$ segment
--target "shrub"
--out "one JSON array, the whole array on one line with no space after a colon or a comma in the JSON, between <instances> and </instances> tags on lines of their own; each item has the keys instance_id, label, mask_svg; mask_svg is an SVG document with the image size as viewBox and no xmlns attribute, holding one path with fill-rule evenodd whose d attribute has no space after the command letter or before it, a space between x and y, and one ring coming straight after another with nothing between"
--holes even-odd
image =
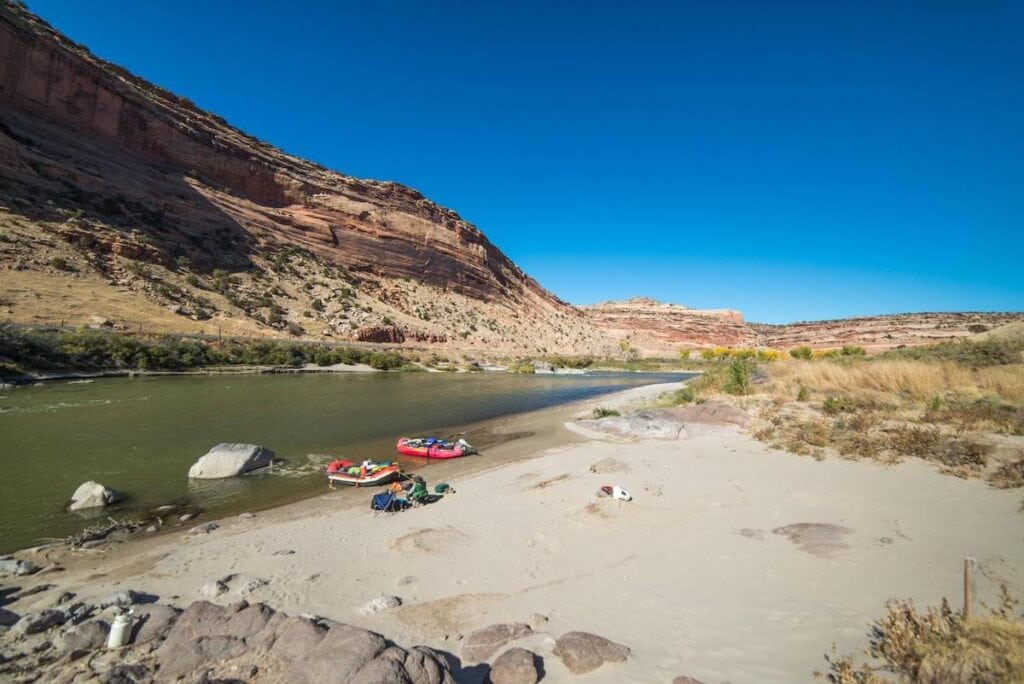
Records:
<instances>
[{"instance_id":1,"label":"shrub","mask_svg":"<svg viewBox=\"0 0 1024 684\"><path fill-rule=\"evenodd\" d=\"M604 407L598 407L593 409L593 415L594 419L600 419L606 417L612 417L621 415L619 411L613 409L609 409Z\"/></svg>"},{"instance_id":2,"label":"shrub","mask_svg":"<svg viewBox=\"0 0 1024 684\"><path fill-rule=\"evenodd\" d=\"M805 360L809 360L813 357L813 352L809 346L800 346L790 350L790 354L793 358Z\"/></svg>"},{"instance_id":3,"label":"shrub","mask_svg":"<svg viewBox=\"0 0 1024 684\"><path fill-rule=\"evenodd\" d=\"M372 367L379 370L390 370L398 368L405 364L404 358L396 352L371 352L365 362Z\"/></svg>"},{"instance_id":4,"label":"shrub","mask_svg":"<svg viewBox=\"0 0 1024 684\"><path fill-rule=\"evenodd\" d=\"M853 398L846 396L830 396L822 403L822 410L827 415L834 416L842 412L852 412L857 410L858 404Z\"/></svg>"},{"instance_id":5,"label":"shrub","mask_svg":"<svg viewBox=\"0 0 1024 684\"><path fill-rule=\"evenodd\" d=\"M992 473L988 479L991 485L1001 489L1024 487L1024 450L1022 450L1019 459L1013 462L1003 464Z\"/></svg>"},{"instance_id":6,"label":"shrub","mask_svg":"<svg viewBox=\"0 0 1024 684\"><path fill-rule=\"evenodd\" d=\"M59 270L64 271L68 271L70 272L75 270L67 260L62 257L53 257L50 261L51 266Z\"/></svg>"},{"instance_id":7,"label":"shrub","mask_svg":"<svg viewBox=\"0 0 1024 684\"><path fill-rule=\"evenodd\" d=\"M688 384L672 393L670 402L676 405L686 403L692 403L698 398L694 387Z\"/></svg>"},{"instance_id":8,"label":"shrub","mask_svg":"<svg viewBox=\"0 0 1024 684\"><path fill-rule=\"evenodd\" d=\"M929 682L1018 682L1024 680L1024 622L1014 617L1012 612L1016 604L1002 587L1003 603L989 615L968 619L958 612L953 611L944 598L939 608L930 607L923 612L916 609L913 602L905 600L891 602L887 607L887 614L870 626L868 655L880 661L881 667L872 667L865 663L857 665L851 656L825 656L830 668L824 679L835 684L881 684L889 680L874 675L875 671L882 670L898 675L900 681Z\"/></svg>"},{"instance_id":9,"label":"shrub","mask_svg":"<svg viewBox=\"0 0 1024 684\"><path fill-rule=\"evenodd\" d=\"M889 448L899 454L926 458L937 448L941 441L941 434L936 428L922 428L914 426L900 426L890 431L889 442Z\"/></svg>"},{"instance_id":10,"label":"shrub","mask_svg":"<svg viewBox=\"0 0 1024 684\"><path fill-rule=\"evenodd\" d=\"M723 388L726 392L736 395L746 395L749 391L751 368L745 359L736 359L729 364L727 376Z\"/></svg>"}]
</instances>

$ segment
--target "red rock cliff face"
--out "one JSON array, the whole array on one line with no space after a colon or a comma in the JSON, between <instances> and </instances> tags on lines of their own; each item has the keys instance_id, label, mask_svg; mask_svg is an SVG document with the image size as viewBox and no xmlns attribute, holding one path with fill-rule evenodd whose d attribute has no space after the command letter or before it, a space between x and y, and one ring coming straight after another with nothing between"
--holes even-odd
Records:
<instances>
[{"instance_id":1,"label":"red rock cliff face","mask_svg":"<svg viewBox=\"0 0 1024 684\"><path fill-rule=\"evenodd\" d=\"M989 329L1024 320L1023 313L925 313L892 315L776 325L745 323L741 314L731 310L697 310L644 298L636 298L623 302L607 302L582 308L596 325L614 338L628 340L631 346L646 354L673 355L683 348L695 349L716 347L789 349L804 345L819 349L854 345L866 347L870 351L880 351L902 345L929 344L971 335L980 326Z\"/></svg>"},{"instance_id":2,"label":"red rock cliff face","mask_svg":"<svg viewBox=\"0 0 1024 684\"><path fill-rule=\"evenodd\" d=\"M0 4L0 110L5 151L0 158L10 179L52 191L115 192L161 214L161 221L195 233L197 221L228 225L247 234L270 231L281 241L307 248L331 263L354 271L388 277L408 277L481 300L499 301L517 307L524 303L568 310L567 306L530 279L478 230L454 212L434 204L414 190L392 183L354 179L286 154L239 131L221 119L86 52L19 6ZM224 196L180 199L190 178L198 185L219 188ZM24 160L35 152L47 157L41 172L38 160L30 170Z\"/></svg>"}]
</instances>

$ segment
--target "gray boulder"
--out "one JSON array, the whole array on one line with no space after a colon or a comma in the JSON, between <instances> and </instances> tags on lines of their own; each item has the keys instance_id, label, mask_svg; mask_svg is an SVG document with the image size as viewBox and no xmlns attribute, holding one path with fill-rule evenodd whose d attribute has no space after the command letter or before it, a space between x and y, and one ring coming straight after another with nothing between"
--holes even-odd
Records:
<instances>
[{"instance_id":1,"label":"gray boulder","mask_svg":"<svg viewBox=\"0 0 1024 684\"><path fill-rule=\"evenodd\" d=\"M300 660L315 647L316 647L329 629L314 621L300 617L288 617L277 629L277 637L271 642L270 653L274 656L289 661Z\"/></svg>"},{"instance_id":2,"label":"gray boulder","mask_svg":"<svg viewBox=\"0 0 1024 684\"><path fill-rule=\"evenodd\" d=\"M250 471L271 465L274 458L274 452L264 447L252 444L222 443L214 447L190 467L188 474L188 478L199 479L217 479L237 476Z\"/></svg>"},{"instance_id":3,"label":"gray boulder","mask_svg":"<svg viewBox=\"0 0 1024 684\"><path fill-rule=\"evenodd\" d=\"M10 556L6 556L0 559L0 574L5 574L19 576L29 575L38 572L39 568L35 564L28 560L16 559Z\"/></svg>"},{"instance_id":4,"label":"gray boulder","mask_svg":"<svg viewBox=\"0 0 1024 684\"><path fill-rule=\"evenodd\" d=\"M653 409L640 411L624 416L615 416L584 422L588 427L615 436L625 438L675 440L679 438L686 424L671 412L666 410Z\"/></svg>"},{"instance_id":5,"label":"gray boulder","mask_svg":"<svg viewBox=\"0 0 1024 684\"><path fill-rule=\"evenodd\" d=\"M383 654L388 646L386 639L380 635L357 627L339 623L332 626L304 660L295 663L308 682L352 682L357 674L371 662Z\"/></svg>"},{"instance_id":6,"label":"gray boulder","mask_svg":"<svg viewBox=\"0 0 1024 684\"><path fill-rule=\"evenodd\" d=\"M150 604L134 608L134 616L133 631L131 643L140 644L164 637L181 611L170 606L158 604Z\"/></svg>"},{"instance_id":7,"label":"gray boulder","mask_svg":"<svg viewBox=\"0 0 1024 684\"><path fill-rule=\"evenodd\" d=\"M79 651L88 651L100 648L105 644L108 636L108 627L105 623L98 621L90 621L77 625L72 625L55 636L52 642L54 647L58 653L69 653Z\"/></svg>"},{"instance_id":8,"label":"gray boulder","mask_svg":"<svg viewBox=\"0 0 1024 684\"><path fill-rule=\"evenodd\" d=\"M125 609L129 608L139 602L143 595L131 589L128 589L123 591L112 594L100 601L98 605L101 610L113 606Z\"/></svg>"},{"instance_id":9,"label":"gray boulder","mask_svg":"<svg viewBox=\"0 0 1024 684\"><path fill-rule=\"evenodd\" d=\"M69 509L73 511L85 509L105 507L123 498L117 492L94 481L87 481L79 486L72 495Z\"/></svg>"},{"instance_id":10,"label":"gray boulder","mask_svg":"<svg viewBox=\"0 0 1024 684\"><path fill-rule=\"evenodd\" d=\"M62 624L67 620L67 616L63 611L54 609L45 609L41 611L24 614L21 618L11 629L12 633L16 635L25 635L38 633Z\"/></svg>"},{"instance_id":11,"label":"gray boulder","mask_svg":"<svg viewBox=\"0 0 1024 684\"><path fill-rule=\"evenodd\" d=\"M462 645L461 651L463 660L467 662L485 662L500 649L511 642L532 635L533 631L529 625L518 623L512 624L496 624L476 631L467 636Z\"/></svg>"},{"instance_id":12,"label":"gray boulder","mask_svg":"<svg viewBox=\"0 0 1024 684\"><path fill-rule=\"evenodd\" d=\"M630 648L596 635L584 632L571 632L564 635L557 640L553 653L561 658L566 667L574 674L583 674L598 668L606 662L624 662L630 653Z\"/></svg>"},{"instance_id":13,"label":"gray boulder","mask_svg":"<svg viewBox=\"0 0 1024 684\"><path fill-rule=\"evenodd\" d=\"M491 684L537 684L540 675L537 664L537 655L523 648L515 647L504 652L494 661L489 674Z\"/></svg>"}]
</instances>

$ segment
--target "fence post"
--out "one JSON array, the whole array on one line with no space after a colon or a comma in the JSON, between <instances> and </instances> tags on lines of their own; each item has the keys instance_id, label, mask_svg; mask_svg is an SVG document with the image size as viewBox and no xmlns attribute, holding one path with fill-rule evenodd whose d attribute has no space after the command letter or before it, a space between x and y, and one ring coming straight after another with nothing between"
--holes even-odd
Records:
<instances>
[{"instance_id":1,"label":"fence post","mask_svg":"<svg viewBox=\"0 0 1024 684\"><path fill-rule=\"evenodd\" d=\"M976 560L972 557L965 557L964 562L964 580L963 589L964 593L963 606L963 617L968 620L971 616L973 606L974 584L973 570L976 566Z\"/></svg>"}]
</instances>

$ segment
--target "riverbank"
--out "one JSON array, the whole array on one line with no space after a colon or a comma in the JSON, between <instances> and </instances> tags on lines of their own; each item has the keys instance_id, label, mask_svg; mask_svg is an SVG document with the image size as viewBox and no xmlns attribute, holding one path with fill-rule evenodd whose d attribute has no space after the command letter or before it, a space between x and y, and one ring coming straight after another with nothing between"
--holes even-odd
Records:
<instances>
[{"instance_id":1,"label":"riverbank","mask_svg":"<svg viewBox=\"0 0 1024 684\"><path fill-rule=\"evenodd\" d=\"M742 433L679 440L599 441L565 430L564 422L599 405L612 411L653 398L666 387L649 386L502 420L494 429L510 438L479 457L426 468L428 482L449 481L457 491L434 504L387 516L368 510L369 491L342 490L256 515L220 520L210 532L189 535L187 525L159 537L61 557L36 553L36 563L58 562L66 569L19 583L53 585L7 608L18 611L50 604L64 590L91 602L128 587L183 606L203 596L203 587L221 579L227 591L211 600L226 605L243 596L292 614L311 613L380 632L401 643L422 643L460 656L465 634L498 622L531 622L537 632L519 643L543 656L547 682L667 682L683 674L705 681L808 682L834 640L842 653L865 647L865 626L879 615L887 599L902 597L930 605L959 593L964 555L980 561L979 598L993 606L1000 581L1018 596L1024 588L1024 551L1019 544L1018 495L939 474L918 460L895 466L830 459L819 461L771 450ZM552 652L552 639L572 630L590 631L631 648L627 662L607 664L582 678L572 675ZM400 596L403 605L368 616L359 608L379 594ZM629 503L595 495L602 485L618 484L633 493Z\"/></svg>"}]
</instances>

